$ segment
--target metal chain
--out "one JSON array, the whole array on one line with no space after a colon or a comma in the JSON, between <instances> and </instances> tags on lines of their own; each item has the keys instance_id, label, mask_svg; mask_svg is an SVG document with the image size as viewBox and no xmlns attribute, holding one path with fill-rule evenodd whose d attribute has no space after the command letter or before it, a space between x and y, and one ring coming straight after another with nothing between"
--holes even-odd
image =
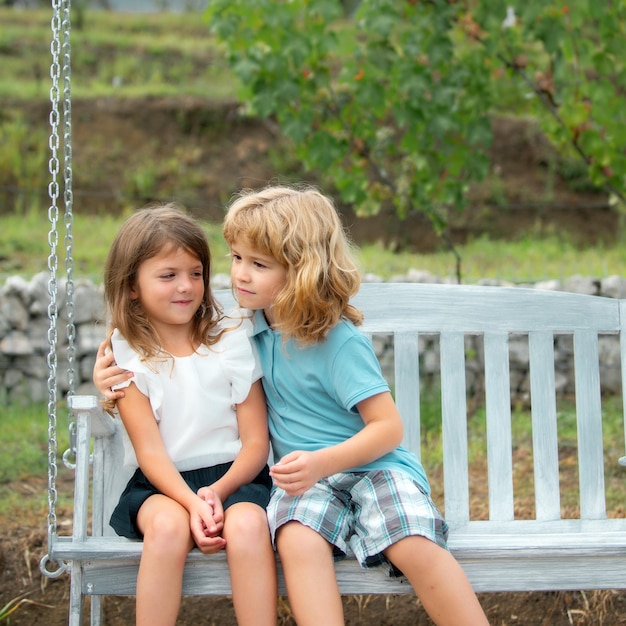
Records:
<instances>
[{"instance_id":1,"label":"metal chain","mask_svg":"<svg viewBox=\"0 0 626 626\"><path fill-rule=\"evenodd\" d=\"M71 30L70 7L70 0L61 0L62 6L62 20L61 24L63 40L62 48L63 106L63 155L64 175L65 239L66 299L65 309L67 318L66 333L68 341L67 353L68 361L67 377L68 387L68 396L75 394L75 373L76 331L74 321L73 238L73 183L72 160L72 128L71 105L71 53L70 36ZM63 455L64 464L70 469L75 469L76 443L76 424L73 414L68 410L69 448Z\"/></svg>"},{"instance_id":2,"label":"metal chain","mask_svg":"<svg viewBox=\"0 0 626 626\"><path fill-rule=\"evenodd\" d=\"M49 321L48 340L49 349L47 360L49 370L48 387L48 552L40 561L40 569L45 576L55 578L67 571L67 564L61 563L56 571L49 571L47 567L57 533L57 519L56 515L57 495L56 481L57 477L57 365L57 327L58 311L57 294L58 290L57 277L58 259L57 255L58 233L57 229L59 188L58 180L59 168L59 97L61 21L60 0L52 0L53 13L51 20L52 39L50 48L52 58L50 72L52 83L50 91L51 110L49 118L51 130L49 140L50 155L49 164L50 180L48 191L51 202L48 211L50 227L48 238L50 249L48 260L49 279L48 284L49 303L48 308Z\"/></svg>"}]
</instances>

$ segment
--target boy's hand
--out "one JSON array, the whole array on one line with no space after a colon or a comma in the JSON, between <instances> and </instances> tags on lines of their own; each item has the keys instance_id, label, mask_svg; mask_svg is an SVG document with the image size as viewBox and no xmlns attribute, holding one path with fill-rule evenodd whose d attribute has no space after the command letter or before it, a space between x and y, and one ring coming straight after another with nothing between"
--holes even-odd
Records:
<instances>
[{"instance_id":1,"label":"boy's hand","mask_svg":"<svg viewBox=\"0 0 626 626\"><path fill-rule=\"evenodd\" d=\"M320 451L314 452L294 451L283 457L277 464L270 467L270 474L276 486L280 487L290 495L301 495L311 487L319 480L325 476L324 470L322 466Z\"/></svg>"},{"instance_id":2,"label":"boy's hand","mask_svg":"<svg viewBox=\"0 0 626 626\"><path fill-rule=\"evenodd\" d=\"M134 374L116 365L113 353L105 351L106 346L106 342L102 342L99 346L93 372L93 380L94 384L100 393L108 400L115 400L125 397L123 389L112 391L112 386L128 381Z\"/></svg>"}]
</instances>

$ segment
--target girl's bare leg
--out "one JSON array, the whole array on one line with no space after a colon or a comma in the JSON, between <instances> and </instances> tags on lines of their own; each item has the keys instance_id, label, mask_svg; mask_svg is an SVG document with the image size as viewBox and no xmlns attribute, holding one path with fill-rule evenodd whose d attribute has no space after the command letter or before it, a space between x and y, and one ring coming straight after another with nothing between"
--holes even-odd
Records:
<instances>
[{"instance_id":1,"label":"girl's bare leg","mask_svg":"<svg viewBox=\"0 0 626 626\"><path fill-rule=\"evenodd\" d=\"M438 626L488 626L487 618L462 568L450 553L430 540L420 536L411 536L403 539L389 547L385 552L388 559L406 575L428 614Z\"/></svg>"},{"instance_id":2,"label":"girl's bare leg","mask_svg":"<svg viewBox=\"0 0 626 626\"><path fill-rule=\"evenodd\" d=\"M331 545L314 530L294 521L281 526L277 533L276 543L284 573L290 606L298 626L344 626L343 606L336 579Z\"/></svg>"},{"instance_id":3,"label":"girl's bare leg","mask_svg":"<svg viewBox=\"0 0 626 626\"><path fill-rule=\"evenodd\" d=\"M277 622L277 604L278 600L275 553L272 547L266 513L264 509L255 504L242 502L231 506L225 511L224 530L223 534L226 541L226 552L230 573L234 608L239 626L275 626Z\"/></svg>"},{"instance_id":4,"label":"girl's bare leg","mask_svg":"<svg viewBox=\"0 0 626 626\"><path fill-rule=\"evenodd\" d=\"M144 534L144 542L137 583L136 604L136 626L175 626L181 601L183 569L187 554L193 545L189 524L189 517L186 509L173 500L163 495L153 495L140 508L137 519L138 526Z\"/></svg>"}]
</instances>

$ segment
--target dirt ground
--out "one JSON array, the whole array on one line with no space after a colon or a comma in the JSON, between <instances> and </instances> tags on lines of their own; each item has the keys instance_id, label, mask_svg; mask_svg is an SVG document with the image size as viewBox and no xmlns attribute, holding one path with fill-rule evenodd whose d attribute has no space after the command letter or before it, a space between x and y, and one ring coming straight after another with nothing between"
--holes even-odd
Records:
<instances>
[{"instance_id":1,"label":"dirt ground","mask_svg":"<svg viewBox=\"0 0 626 626\"><path fill-rule=\"evenodd\" d=\"M304 176L296 171L278 173L269 153L280 141L271 124L239 119L232 104L218 106L189 99L181 100L147 100L138 104L105 100L90 103L74 102L75 211L119 211L130 202L140 206L145 200L177 198L201 217L220 220L225 200L240 187L261 185L271 180L300 179ZM529 230L563 232L582 243L610 242L617 232L617 217L608 207L603 194L573 190L551 165L550 150L542 138L527 122L500 119L494 121L493 173L488 182L473 188L471 210L453 220L452 236L458 243L480 232L512 237ZM20 626L59 626L67 623L69 583L67 575L52 581L40 575L39 560L46 551L46 503L34 510L25 503L46 490L45 477L25 477L6 487L23 497L24 507L0 518L0 607L17 598L23 602L5 623ZM626 591L479 594L480 600L493 626L590 626L626 624ZM345 597L346 625L406 626L431 624L414 595ZM235 623L230 599L184 598L179 625L215 624L225 626ZM159 173L150 197L128 187L129 171L140 173L138 167L156 153L158 159L176 161L169 174ZM345 209L346 219L357 242L393 237L397 229L390 227L388 219L357 220ZM104 626L117 626L133 624L133 598L106 598ZM410 234L410 244L425 251L437 244L424 221L412 217L403 229ZM46 105L24 109L34 125L47 121ZM60 535L71 532L71 507L60 510L58 520ZM62 469L59 476L59 492L71 494L72 480L68 470ZM292 625L288 604L282 599L279 624ZM430 476L433 487L442 483L441 477Z\"/></svg>"}]
</instances>

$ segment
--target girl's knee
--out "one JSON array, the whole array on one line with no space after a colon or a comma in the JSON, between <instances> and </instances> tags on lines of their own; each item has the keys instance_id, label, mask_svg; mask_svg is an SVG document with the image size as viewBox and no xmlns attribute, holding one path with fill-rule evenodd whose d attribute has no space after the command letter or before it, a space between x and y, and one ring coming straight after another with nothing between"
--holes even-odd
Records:
<instances>
[{"instance_id":1,"label":"girl's knee","mask_svg":"<svg viewBox=\"0 0 626 626\"><path fill-rule=\"evenodd\" d=\"M238 503L228 508L225 514L223 534L227 541L227 544L245 544L256 543L269 540L269 528L266 513L264 509L254 504L248 503Z\"/></svg>"},{"instance_id":2,"label":"girl's knee","mask_svg":"<svg viewBox=\"0 0 626 626\"><path fill-rule=\"evenodd\" d=\"M155 507L146 514L138 517L144 537L144 544L148 544L153 549L162 549L169 553L178 552L182 554L188 552L192 544L189 517L186 511L181 507Z\"/></svg>"}]
</instances>

